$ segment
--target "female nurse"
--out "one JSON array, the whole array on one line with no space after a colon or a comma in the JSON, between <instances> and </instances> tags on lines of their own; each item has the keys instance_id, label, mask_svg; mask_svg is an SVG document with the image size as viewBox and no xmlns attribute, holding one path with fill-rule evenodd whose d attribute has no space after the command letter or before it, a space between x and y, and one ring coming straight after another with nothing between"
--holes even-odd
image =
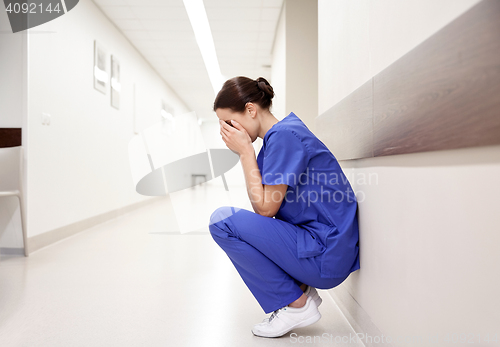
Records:
<instances>
[{"instance_id":1,"label":"female nurse","mask_svg":"<svg viewBox=\"0 0 500 347\"><path fill-rule=\"evenodd\" d=\"M253 335L264 337L276 337L284 335L293 329L313 324L321 318L318 308L322 301L315 288L328 289L339 285L354 271L359 269L357 201L351 186L334 156L293 112L279 121L270 111L274 92L267 80L261 77L256 80L241 76L227 80L215 99L214 108L220 123L220 134L227 147L239 155L246 182L247 192L254 212L226 206L216 209L211 216L209 229L214 240L226 253L245 283L265 312L273 314L252 328ZM258 137L263 139L263 146L256 158L252 143Z\"/></svg>"}]
</instances>

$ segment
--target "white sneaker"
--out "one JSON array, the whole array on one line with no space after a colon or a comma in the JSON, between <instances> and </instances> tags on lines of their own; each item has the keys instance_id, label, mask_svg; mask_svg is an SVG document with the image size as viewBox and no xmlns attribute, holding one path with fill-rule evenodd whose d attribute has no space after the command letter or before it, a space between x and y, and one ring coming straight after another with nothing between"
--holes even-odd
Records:
<instances>
[{"instance_id":1,"label":"white sneaker","mask_svg":"<svg viewBox=\"0 0 500 347\"><path fill-rule=\"evenodd\" d=\"M304 294L309 297L310 296L316 302L316 306L318 307L320 306L322 302L322 298L319 295L317 291L314 287L309 286L308 285Z\"/></svg>"},{"instance_id":2,"label":"white sneaker","mask_svg":"<svg viewBox=\"0 0 500 347\"><path fill-rule=\"evenodd\" d=\"M304 306L300 308L295 308L287 306L274 311L268 319L266 319L261 323L257 324L253 327L252 332L254 335L264 337L277 337L282 336L295 328L304 327L312 324L318 321L321 317L321 315L317 308L315 301L309 296Z\"/></svg>"},{"instance_id":3,"label":"white sneaker","mask_svg":"<svg viewBox=\"0 0 500 347\"><path fill-rule=\"evenodd\" d=\"M309 297L310 296L316 302L316 306L319 307L320 306L322 302L322 298L319 295L316 289L316 288L309 286L308 285L304 294ZM261 322L268 322L271 317L267 317Z\"/></svg>"}]
</instances>

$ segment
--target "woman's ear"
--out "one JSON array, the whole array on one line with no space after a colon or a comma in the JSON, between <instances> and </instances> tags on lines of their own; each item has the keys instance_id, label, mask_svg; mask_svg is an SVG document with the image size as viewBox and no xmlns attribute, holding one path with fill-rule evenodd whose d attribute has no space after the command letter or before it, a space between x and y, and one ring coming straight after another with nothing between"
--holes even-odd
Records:
<instances>
[{"instance_id":1,"label":"woman's ear","mask_svg":"<svg viewBox=\"0 0 500 347\"><path fill-rule=\"evenodd\" d=\"M250 102L249 102L245 105L246 109L246 113L247 111L253 119L256 115L256 108L254 104Z\"/></svg>"}]
</instances>

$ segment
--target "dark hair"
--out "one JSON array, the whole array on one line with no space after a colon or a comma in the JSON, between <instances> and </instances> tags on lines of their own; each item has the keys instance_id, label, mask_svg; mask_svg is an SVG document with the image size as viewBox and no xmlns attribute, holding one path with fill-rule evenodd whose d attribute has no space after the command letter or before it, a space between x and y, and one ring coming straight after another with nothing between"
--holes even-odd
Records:
<instances>
[{"instance_id":1,"label":"dark hair","mask_svg":"<svg viewBox=\"0 0 500 347\"><path fill-rule=\"evenodd\" d=\"M255 80L243 76L239 76L227 80L215 98L213 110L215 111L220 108L228 108L235 112L244 112L246 103L250 102L258 104L262 108L268 110L272 105L272 99L274 96L273 88L265 78L261 77Z\"/></svg>"}]
</instances>

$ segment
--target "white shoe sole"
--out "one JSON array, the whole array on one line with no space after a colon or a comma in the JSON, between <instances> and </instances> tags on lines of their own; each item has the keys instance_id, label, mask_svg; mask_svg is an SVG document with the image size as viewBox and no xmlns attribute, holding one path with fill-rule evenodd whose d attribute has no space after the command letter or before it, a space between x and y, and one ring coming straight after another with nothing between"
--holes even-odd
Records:
<instances>
[{"instance_id":1,"label":"white shoe sole","mask_svg":"<svg viewBox=\"0 0 500 347\"><path fill-rule=\"evenodd\" d=\"M321 318L322 317L320 312L318 310L317 314L298 324L291 329L287 331L287 332L295 328L305 327L313 324L320 320ZM284 335L286 333L285 331Z\"/></svg>"},{"instance_id":2,"label":"white shoe sole","mask_svg":"<svg viewBox=\"0 0 500 347\"><path fill-rule=\"evenodd\" d=\"M261 333L263 334L256 334L252 328L252 332L255 336L264 337L280 337L284 335L290 331L296 328L305 327L313 324L320 320L322 316L320 312L318 311L315 315L284 330L277 333L271 334Z\"/></svg>"}]
</instances>

